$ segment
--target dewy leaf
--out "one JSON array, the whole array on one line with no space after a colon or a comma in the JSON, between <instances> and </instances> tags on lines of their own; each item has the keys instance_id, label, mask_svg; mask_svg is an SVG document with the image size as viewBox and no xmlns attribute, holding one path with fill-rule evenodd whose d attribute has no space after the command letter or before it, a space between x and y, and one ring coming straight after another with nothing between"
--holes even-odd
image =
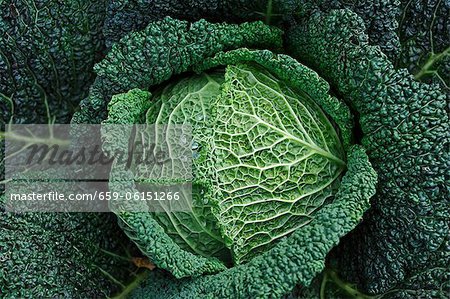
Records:
<instances>
[{"instance_id":1,"label":"dewy leaf","mask_svg":"<svg viewBox=\"0 0 450 299\"><path fill-rule=\"evenodd\" d=\"M240 64L227 67L222 93L213 105L213 116L200 131L210 135L211 147L205 149L207 167L213 165L213 192L211 200L215 203L215 212L227 243L231 247L235 264L247 261L260 252L264 251L278 239L307 224L314 218L314 212L331 200L339 184L339 177L345 168L344 155L338 135L329 120L317 105L305 94L298 94L281 81L262 68L255 65Z\"/></svg>"}]
</instances>

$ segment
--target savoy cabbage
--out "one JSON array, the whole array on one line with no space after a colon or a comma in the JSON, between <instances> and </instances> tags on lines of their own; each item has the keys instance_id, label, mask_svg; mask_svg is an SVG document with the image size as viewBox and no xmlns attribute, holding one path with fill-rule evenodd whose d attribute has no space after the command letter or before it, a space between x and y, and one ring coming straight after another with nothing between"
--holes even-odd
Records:
<instances>
[{"instance_id":1,"label":"savoy cabbage","mask_svg":"<svg viewBox=\"0 0 450 299\"><path fill-rule=\"evenodd\" d=\"M381 0L377 1L297 0L107 1L8 1L0 2L0 99L2 131L6 123L63 122L102 124L136 124L193 125L192 210L162 213L126 212L111 204L113 214L9 214L0 209L0 297L36 297L99 298L112 295L148 298L448 298L450 293L449 142L449 47L448 0ZM110 189L122 192L139 188L133 182L149 177L148 169L136 167L126 171L115 165L110 174ZM104 131L104 152L134 141L125 132L110 134Z\"/></svg>"},{"instance_id":2,"label":"savoy cabbage","mask_svg":"<svg viewBox=\"0 0 450 299\"><path fill-rule=\"evenodd\" d=\"M129 93L113 97L109 105L109 116L106 123L120 123L124 106L134 103L137 99L152 103L135 106L149 108L141 112L148 124L189 124L193 126L194 166L193 190L194 194L192 213L180 212L147 214L156 220L180 248L201 256L216 257L226 262L231 252L234 264L243 263L274 245L274 241L283 237L313 221L317 210L327 203L332 203L339 186L340 179L347 166L343 147L336 130L317 102L329 109L334 105L339 111L331 111L331 115L350 116L349 111L342 103L326 94L327 84L309 70L288 57L280 57L280 61L296 67L292 75L296 74L298 93L262 67L255 64L243 63L228 65L225 71L217 71L183 79L156 92L154 98L142 91L134 90ZM264 65L276 64L275 55L268 51L252 51L241 49L223 54L222 59L249 59L253 57ZM161 253L133 236L152 258L159 260ZM118 216L129 226L128 233L141 230L129 218L127 212ZM151 176L146 168L135 167L134 177L138 180ZM346 125L351 125L351 119L339 119L344 134L348 134ZM174 276L185 276L180 268L173 270ZM280 74L284 67L279 61L279 69L273 68L274 73ZM112 148L116 142L115 138L106 137ZM136 113L136 120L142 118ZM148 232L146 238L153 237ZM309 99L311 94L316 100ZM217 61L211 61L213 67Z\"/></svg>"},{"instance_id":3,"label":"savoy cabbage","mask_svg":"<svg viewBox=\"0 0 450 299\"><path fill-rule=\"evenodd\" d=\"M118 216L125 231L144 253L159 267L167 270L176 277L200 277L189 283L191 290L173 296L196 296L208 283L202 279L211 279L210 295L223 292L231 296L257 296L265 293L270 281L260 282L275 267L264 264L279 259L289 259L293 270L303 266L305 271L287 277L282 261L280 271L273 271L273 279L286 281L272 290L273 294L283 294L300 282L307 284L324 266L324 258L340 237L361 221L363 212L369 207L368 200L373 193L376 177L362 148L353 146L352 128L353 120L350 111L345 104L329 94L329 85L313 71L289 56L265 50L236 49L222 52L223 44L236 48L241 45L279 47L280 31L257 22L239 25L213 24L202 20L191 25L185 22L168 18L152 23L142 32L122 39L97 67L99 75L82 109L74 117L75 122L97 115L102 118L106 104L108 109L105 124L149 123L174 124L194 124L193 135L197 157L194 161L194 197L192 213L153 215L149 213L132 213L110 206ZM129 171L119 166L112 169L110 188L117 191L134 191L136 187L129 182L146 176L145 170ZM172 73L181 73L189 70L199 73L199 77L187 72L187 77L149 93L135 88L150 89ZM213 57L199 61L200 55L189 56L181 66L172 58L184 53L206 53L208 44L218 53ZM105 151L111 151L119 145L118 135L105 133ZM110 90L99 87L112 83L116 89L132 89L127 93L113 95L108 105ZM154 64L153 59L161 59L168 64L157 72L148 73L147 68ZM209 31L208 39L218 41L207 43L197 28ZM231 277L250 281L230 287ZM152 39L151 31L164 32L161 41ZM173 47L174 28L178 29L176 39L186 41ZM297 248L305 251L302 255L289 257ZM227 270L227 255L231 255L233 268ZM129 73L124 69L123 61L128 61ZM144 77L136 73L137 68L144 70ZM128 76L115 77L116 71ZM257 33L266 32L263 39ZM119 62L116 66L106 61ZM245 31L247 38L241 39ZM163 296L155 292L154 297Z\"/></svg>"}]
</instances>

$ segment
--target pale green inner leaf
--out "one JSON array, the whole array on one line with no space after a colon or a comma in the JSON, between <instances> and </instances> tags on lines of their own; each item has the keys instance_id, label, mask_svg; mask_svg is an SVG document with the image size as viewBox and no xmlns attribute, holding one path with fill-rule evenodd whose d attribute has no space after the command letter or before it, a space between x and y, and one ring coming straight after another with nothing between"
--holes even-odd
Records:
<instances>
[{"instance_id":1,"label":"pale green inner leaf","mask_svg":"<svg viewBox=\"0 0 450 299\"><path fill-rule=\"evenodd\" d=\"M219 72L190 77L170 85L155 95L153 104L147 113L146 120L148 124L190 124L193 129L193 198L191 211L153 214L155 218L180 247L203 256L215 256L227 261L231 252L235 264L243 263L272 246L274 242L314 219L314 212L333 199L338 187L341 175L345 168L344 153L337 133L331 122L317 104L304 93L290 88L263 68L253 64L228 65L225 73ZM144 178L151 170L136 167L136 177Z\"/></svg>"},{"instance_id":2,"label":"pale green inner leaf","mask_svg":"<svg viewBox=\"0 0 450 299\"><path fill-rule=\"evenodd\" d=\"M227 67L222 93L213 105L214 115L201 132L208 132L211 136L211 150L209 166L215 168L212 199L215 203L215 214L218 219L223 235L232 251L234 262L240 263L248 260L283 236L308 223L313 219L315 211L332 198L339 184L339 178L345 167L343 150L338 136L333 126L319 107L305 95L300 95L281 82L267 71L254 65L241 64Z\"/></svg>"}]
</instances>

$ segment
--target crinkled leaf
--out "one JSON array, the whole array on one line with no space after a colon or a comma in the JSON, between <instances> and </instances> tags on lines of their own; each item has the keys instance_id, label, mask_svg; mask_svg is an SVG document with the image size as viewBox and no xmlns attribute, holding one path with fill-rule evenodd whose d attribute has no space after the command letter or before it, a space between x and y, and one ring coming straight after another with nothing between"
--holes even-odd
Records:
<instances>
[{"instance_id":1,"label":"crinkled leaf","mask_svg":"<svg viewBox=\"0 0 450 299\"><path fill-rule=\"evenodd\" d=\"M274 244L276 240L288 235L295 230L310 223L316 211L333 199L334 194L339 184L339 177L345 167L342 147L338 136L333 126L318 106L305 94L298 94L281 81L262 68L243 64L227 67L222 93L213 104L213 115L203 128L198 129L210 136L211 145L205 149L208 156L205 168L212 167L213 191L211 200L215 203L216 208L215 212L226 241L232 250L234 262L239 263L247 261Z\"/></svg>"},{"instance_id":2,"label":"crinkled leaf","mask_svg":"<svg viewBox=\"0 0 450 299\"><path fill-rule=\"evenodd\" d=\"M446 88L450 93L450 25L449 17L450 13L450 2L445 0L402 0L402 13L400 18L398 32L401 43L401 54L397 62L397 67L402 67L406 68L414 75L416 79L426 82L435 82Z\"/></svg>"},{"instance_id":3,"label":"crinkled leaf","mask_svg":"<svg viewBox=\"0 0 450 299\"><path fill-rule=\"evenodd\" d=\"M293 54L307 63L327 79L349 104L355 108L360 116L359 122L363 133L362 145L367 149L370 159L379 176L379 182L373 204L362 225L344 239L336 257L340 262L339 270L345 279L358 284L361 291L373 293L384 293L393 288L399 287L411 277L434 269L435 284L427 284L425 278L419 281L425 288L434 287L435 294L447 295L445 288L441 288L448 276L447 268L450 263L449 190L449 142L448 95L436 86L418 82L405 70L396 70L380 49L369 45L363 21L350 11L343 10L324 15L316 15L288 33L288 44Z\"/></svg>"}]
</instances>

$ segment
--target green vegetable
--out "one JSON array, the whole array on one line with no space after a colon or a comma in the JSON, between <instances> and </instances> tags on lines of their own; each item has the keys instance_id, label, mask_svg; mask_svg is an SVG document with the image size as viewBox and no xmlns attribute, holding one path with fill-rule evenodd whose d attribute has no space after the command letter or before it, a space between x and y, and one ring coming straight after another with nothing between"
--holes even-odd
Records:
<instances>
[{"instance_id":1,"label":"green vegetable","mask_svg":"<svg viewBox=\"0 0 450 299\"><path fill-rule=\"evenodd\" d=\"M329 120L306 93L298 94L265 70L255 65L239 64L227 66L225 74L207 74L187 79L166 88L154 100L145 117L148 124L182 124L194 126L194 145L199 148L194 161L194 192L195 196L193 213L158 213L155 217L181 248L203 256L222 256L225 245L231 249L234 262L238 264L247 261L274 243L274 241L307 224L313 219L315 211L327 202L331 201L338 186L340 175L345 169L343 150L336 132ZM114 116L116 108L123 109L117 102L119 98L128 104L133 101L126 97L116 97L110 106L109 113ZM151 177L150 171L136 165L136 179ZM135 91L130 96L135 97Z\"/></svg>"},{"instance_id":2,"label":"green vegetable","mask_svg":"<svg viewBox=\"0 0 450 299\"><path fill-rule=\"evenodd\" d=\"M259 296L272 287L271 294L280 295L286 293L298 283L308 284L323 267L325 256L341 237L359 222L373 192L376 177L362 149L351 145L352 120L349 110L344 104L328 94L328 84L315 73L288 56L274 54L270 51L241 49L223 52L217 46L215 51L202 51L203 59L187 60L183 68L170 68L172 73L193 70L204 73L198 77L187 77L154 91L154 95L134 88L149 89L172 75L168 72L160 73L164 68L145 68L156 64L164 66L168 63L159 56L147 54L148 49L131 46L150 41L150 32L161 32L165 38L158 48L147 46L152 52L167 53L167 48L184 53L184 47L173 48L171 34L175 29L179 40L192 40L188 47L195 49L199 48L194 39L197 27L211 28L209 37L219 36L225 39L241 28L246 28L250 38L243 40L235 33L232 37L246 45L266 46L268 40L277 40L279 32L259 23L226 26L199 21L186 30L186 22L166 18L162 21L151 23L145 30L121 40L97 68L99 76L85 105L74 121L105 106L100 99L108 102L111 91L102 87L103 95L97 92L96 85L132 91L113 96L108 106L108 117L104 124L151 123L180 124L194 122L194 142L199 147L198 156L194 161L194 191L193 212L154 215L143 212L125 212L119 207L111 206L121 220L121 225L129 236L158 267L168 270L176 277L199 277L192 280L170 281L166 296L197 296L205 291L211 296ZM117 166L112 169L110 186L113 191L135 191L133 180L147 177L145 168L132 171ZM104 135L104 147L107 152L126 146L130 141L120 137L128 133L111 132ZM227 261L223 248L230 249L235 266L227 270L219 259ZM251 139L240 139L224 142L228 132ZM225 74L207 71L226 64ZM248 224L239 226L241 221L233 216L233 208ZM288 178L280 164L287 164L292 171ZM347 170L340 183L340 175L345 169L347 159ZM186 226L178 230L181 219ZM219 275L203 276L220 271ZM164 295L152 291L155 297ZM223 125L224 118L231 125ZM270 201L277 198L282 199L278 202ZM263 170L256 175L255 169ZM298 202L294 199L304 196ZM158 281L152 277L149 281Z\"/></svg>"},{"instance_id":3,"label":"green vegetable","mask_svg":"<svg viewBox=\"0 0 450 299\"><path fill-rule=\"evenodd\" d=\"M362 148L355 146L350 149L347 159L349 167L346 174L342 180L340 189L333 203L325 206L317 212L314 219L309 225L299 228L290 236L279 242L275 247L253 259L246 264L237 266L214 275L207 275L196 278L179 280L159 271L154 272L133 294L132 298L195 298L199 297L212 298L247 298L280 297L290 292L297 283L307 286L317 273L321 271L324 265L324 259L328 251L337 244L340 235L348 233L360 221L362 214L369 206L367 199L373 194L375 175Z\"/></svg>"},{"instance_id":4,"label":"green vegetable","mask_svg":"<svg viewBox=\"0 0 450 299\"><path fill-rule=\"evenodd\" d=\"M108 297L119 291L116 297L153 298L450 298L450 170L449 76L449 1L411 0L346 1L336 0L224 0L181 1L177 0L46 1L0 1L0 125L2 132L8 123L45 123L64 122L104 124L191 124L193 128L192 202L189 211L168 213L124 212L121 205L110 205L114 214L9 214L0 206L0 298L58 297L79 298ZM150 171L135 162L129 170L115 164L110 175L111 191L134 191L140 188L135 182L149 181ZM103 131L105 152L129 146L131 131ZM140 264L152 271L136 270L129 255L144 254L151 260ZM4 184L4 139L0 141L0 184ZM0 205L4 200L4 185L0 185ZM152 179L154 185L167 183Z\"/></svg>"}]
</instances>

